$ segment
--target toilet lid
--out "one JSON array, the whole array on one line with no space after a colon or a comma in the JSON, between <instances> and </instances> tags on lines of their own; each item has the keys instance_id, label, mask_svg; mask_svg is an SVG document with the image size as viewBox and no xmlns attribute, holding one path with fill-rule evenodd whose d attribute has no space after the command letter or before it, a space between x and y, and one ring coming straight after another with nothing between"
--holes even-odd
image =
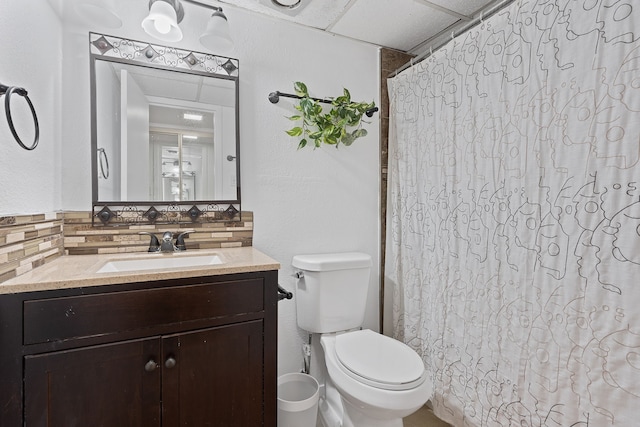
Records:
<instances>
[{"instance_id":1,"label":"toilet lid","mask_svg":"<svg viewBox=\"0 0 640 427\"><path fill-rule=\"evenodd\" d=\"M394 339L374 332L370 330L362 330L336 335L335 350L337 359L351 376L356 376L358 380L375 387L392 390L404 390L413 388L421 384L425 378L425 371L423 362L417 353L403 343Z\"/></svg>"}]
</instances>

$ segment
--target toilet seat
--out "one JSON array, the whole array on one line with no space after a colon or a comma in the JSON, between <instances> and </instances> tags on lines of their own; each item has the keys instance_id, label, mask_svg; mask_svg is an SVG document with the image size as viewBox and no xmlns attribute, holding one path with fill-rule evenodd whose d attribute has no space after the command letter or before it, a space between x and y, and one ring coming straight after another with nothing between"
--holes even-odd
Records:
<instances>
[{"instance_id":1,"label":"toilet seat","mask_svg":"<svg viewBox=\"0 0 640 427\"><path fill-rule=\"evenodd\" d=\"M425 381L426 374L423 362L417 353L405 344L396 340L369 330L359 330L337 335L335 342L335 353L339 365L346 374L358 381L373 387L388 390L407 390L415 388Z\"/></svg>"}]
</instances>

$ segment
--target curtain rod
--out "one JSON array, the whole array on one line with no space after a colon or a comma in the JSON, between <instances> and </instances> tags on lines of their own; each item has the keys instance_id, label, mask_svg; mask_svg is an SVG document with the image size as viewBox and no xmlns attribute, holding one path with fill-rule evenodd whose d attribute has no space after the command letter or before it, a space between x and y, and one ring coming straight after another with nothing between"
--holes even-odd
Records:
<instances>
[{"instance_id":1,"label":"curtain rod","mask_svg":"<svg viewBox=\"0 0 640 427\"><path fill-rule=\"evenodd\" d=\"M387 76L389 78L396 76L399 73L423 61L429 57L435 52L447 44L453 39L461 35L482 22L486 19L494 15L499 12L507 6L516 0L504 0L487 11L483 11L477 16L463 26L456 32L455 30L451 32L452 35L451 40L448 39L438 45L434 48L430 47L429 51L425 52L401 66Z\"/></svg>"}]
</instances>

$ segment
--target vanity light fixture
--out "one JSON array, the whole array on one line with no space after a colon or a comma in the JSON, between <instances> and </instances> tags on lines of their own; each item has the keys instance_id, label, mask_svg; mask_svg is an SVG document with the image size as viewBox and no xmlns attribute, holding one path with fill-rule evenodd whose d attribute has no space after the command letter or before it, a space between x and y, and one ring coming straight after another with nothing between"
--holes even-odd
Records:
<instances>
[{"instance_id":1,"label":"vanity light fixture","mask_svg":"<svg viewBox=\"0 0 640 427\"><path fill-rule=\"evenodd\" d=\"M150 0L149 5L149 13L142 22L142 26L146 33L155 38L167 42L174 42L182 40L183 36L182 31L178 25L184 17L184 9L179 0Z\"/></svg>"},{"instance_id":2,"label":"vanity light fixture","mask_svg":"<svg viewBox=\"0 0 640 427\"><path fill-rule=\"evenodd\" d=\"M185 113L184 112L183 117L185 120L202 121L203 117L201 114L189 113Z\"/></svg>"},{"instance_id":3,"label":"vanity light fixture","mask_svg":"<svg viewBox=\"0 0 640 427\"><path fill-rule=\"evenodd\" d=\"M149 13L142 22L142 26L146 33L155 38L167 42L176 42L182 40L183 36L182 31L179 26L184 17L184 8L180 0L149 0ZM233 48L233 42L230 35L229 25L227 18L220 7L213 6L194 0L181 0L214 10L208 21L207 26L204 32L200 37L200 41L203 46L212 51L227 50Z\"/></svg>"}]
</instances>

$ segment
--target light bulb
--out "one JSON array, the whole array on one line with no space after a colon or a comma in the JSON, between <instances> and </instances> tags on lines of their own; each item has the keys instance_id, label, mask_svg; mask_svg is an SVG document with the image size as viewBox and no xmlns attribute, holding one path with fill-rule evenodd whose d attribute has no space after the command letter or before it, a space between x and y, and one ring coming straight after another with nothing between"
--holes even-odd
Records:
<instances>
[{"instance_id":1,"label":"light bulb","mask_svg":"<svg viewBox=\"0 0 640 427\"><path fill-rule=\"evenodd\" d=\"M170 32L171 28L171 23L166 19L156 19L154 22L154 26L157 31L162 34L166 34Z\"/></svg>"}]
</instances>

